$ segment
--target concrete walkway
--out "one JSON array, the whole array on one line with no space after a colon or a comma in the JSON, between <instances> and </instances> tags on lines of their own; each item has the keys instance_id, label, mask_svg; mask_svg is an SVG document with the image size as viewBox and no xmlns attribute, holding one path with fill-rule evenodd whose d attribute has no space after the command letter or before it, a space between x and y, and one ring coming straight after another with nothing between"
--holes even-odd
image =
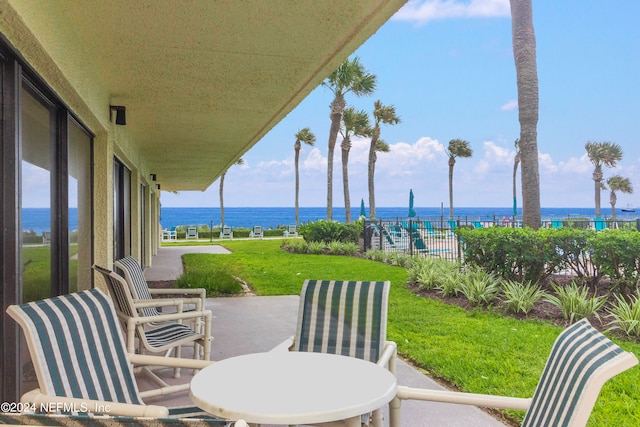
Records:
<instances>
[{"instance_id":1,"label":"concrete walkway","mask_svg":"<svg viewBox=\"0 0 640 427\"><path fill-rule=\"evenodd\" d=\"M207 302L207 308L213 312L212 332L214 339L212 347L212 360L219 360L243 354L268 351L295 333L299 296L273 296L259 297L242 297L210 298ZM445 426L461 426L499 427L504 425L483 411L471 406L411 401L402 401L402 425L410 427ZM201 246L199 247L168 247L159 249L159 253L153 260L153 266L144 271L148 280L174 280L182 271L181 254L195 252L225 254L227 250L219 246ZM437 383L402 360L398 360L398 384L407 386L436 389L443 389ZM169 398L168 406L189 403L187 392L185 396ZM154 400L146 403L163 404L162 400ZM183 381L190 377L184 373Z\"/></svg>"}]
</instances>

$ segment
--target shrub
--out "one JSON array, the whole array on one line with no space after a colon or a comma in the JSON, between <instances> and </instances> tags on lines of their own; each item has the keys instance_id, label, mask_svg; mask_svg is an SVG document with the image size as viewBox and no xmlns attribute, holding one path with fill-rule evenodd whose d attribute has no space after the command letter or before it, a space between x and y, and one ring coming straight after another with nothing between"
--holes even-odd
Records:
<instances>
[{"instance_id":1,"label":"shrub","mask_svg":"<svg viewBox=\"0 0 640 427\"><path fill-rule=\"evenodd\" d=\"M323 254L326 248L327 247L325 243L320 241L312 241L307 243L307 253L312 254Z\"/></svg>"},{"instance_id":2,"label":"shrub","mask_svg":"<svg viewBox=\"0 0 640 427\"><path fill-rule=\"evenodd\" d=\"M591 260L596 266L600 273L607 275L611 278L615 285L617 290L621 292L623 296L633 292L637 289L637 284L640 277L640 235L637 231L625 230L605 230L593 234L589 239L589 244L591 247Z\"/></svg>"},{"instance_id":3,"label":"shrub","mask_svg":"<svg viewBox=\"0 0 640 427\"><path fill-rule=\"evenodd\" d=\"M544 291L543 292L538 284L532 284L531 282L521 283L514 281L505 281L503 284L504 301L506 305L507 312L528 314L528 313L540 299L546 295Z\"/></svg>"},{"instance_id":4,"label":"shrub","mask_svg":"<svg viewBox=\"0 0 640 427\"><path fill-rule=\"evenodd\" d=\"M285 239L281 245L281 248L288 250L295 253L304 254L308 252L308 243L301 239Z\"/></svg>"},{"instance_id":5,"label":"shrub","mask_svg":"<svg viewBox=\"0 0 640 427\"><path fill-rule=\"evenodd\" d=\"M460 270L459 264L454 262L447 262L450 266L447 271L445 271L443 275L438 282L436 288L440 291L443 296L457 296L461 292L462 286L462 282L464 281L464 277Z\"/></svg>"},{"instance_id":6,"label":"shrub","mask_svg":"<svg viewBox=\"0 0 640 427\"><path fill-rule=\"evenodd\" d=\"M609 325L613 325L610 330L620 329L629 336L640 337L640 295L637 293L629 297L630 301L627 301L618 295L615 295L616 301L609 310L609 317L613 318Z\"/></svg>"},{"instance_id":7,"label":"shrub","mask_svg":"<svg viewBox=\"0 0 640 427\"><path fill-rule=\"evenodd\" d=\"M460 291L468 300L472 306L477 306L483 304L488 305L492 303L500 292L500 285L494 274L485 271L479 268L472 268L463 276L463 280L461 284Z\"/></svg>"},{"instance_id":8,"label":"shrub","mask_svg":"<svg viewBox=\"0 0 640 427\"><path fill-rule=\"evenodd\" d=\"M465 262L481 268L488 272L493 273L505 279L538 281L542 279L555 268L557 255L554 248L549 247L542 235L529 228L520 229L516 228L491 227L479 229L462 229L457 230L464 243Z\"/></svg>"},{"instance_id":9,"label":"shrub","mask_svg":"<svg viewBox=\"0 0 640 427\"><path fill-rule=\"evenodd\" d=\"M380 262L384 262L386 258L386 252L383 250L378 249L374 249L372 250L368 250L365 254L365 258L371 260Z\"/></svg>"},{"instance_id":10,"label":"shrub","mask_svg":"<svg viewBox=\"0 0 640 427\"><path fill-rule=\"evenodd\" d=\"M355 254L359 251L358 245L352 242L347 242L331 241L327 246L330 254L337 255L342 255L351 256Z\"/></svg>"},{"instance_id":11,"label":"shrub","mask_svg":"<svg viewBox=\"0 0 640 427\"><path fill-rule=\"evenodd\" d=\"M307 242L323 242L327 244L333 241L358 243L359 239L363 232L363 220L356 221L350 224L341 223L334 221L319 220L315 222L310 222L299 226L299 234L302 235Z\"/></svg>"},{"instance_id":12,"label":"shrub","mask_svg":"<svg viewBox=\"0 0 640 427\"><path fill-rule=\"evenodd\" d=\"M557 295L547 295L546 300L560 308L564 319L572 323L583 318L587 318L593 315L600 319L598 312L606 302L606 297L599 297L597 296L589 297L589 292L586 286L579 287L574 280L571 285L565 286L551 285Z\"/></svg>"},{"instance_id":13,"label":"shrub","mask_svg":"<svg viewBox=\"0 0 640 427\"><path fill-rule=\"evenodd\" d=\"M412 264L412 259L411 255L399 252L389 252L386 256L386 263L406 268L409 268Z\"/></svg>"},{"instance_id":14,"label":"shrub","mask_svg":"<svg viewBox=\"0 0 640 427\"><path fill-rule=\"evenodd\" d=\"M207 296L214 297L221 295L230 295L242 292L242 286L235 278L233 274L221 269L203 271L195 269L184 273L176 280L176 287L181 288L206 288Z\"/></svg>"}]
</instances>

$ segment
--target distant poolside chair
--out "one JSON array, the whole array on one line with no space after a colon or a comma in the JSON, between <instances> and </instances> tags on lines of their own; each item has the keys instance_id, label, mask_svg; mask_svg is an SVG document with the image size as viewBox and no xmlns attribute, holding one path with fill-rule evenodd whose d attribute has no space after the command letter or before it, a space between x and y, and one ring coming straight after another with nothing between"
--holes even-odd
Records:
<instances>
[{"instance_id":1,"label":"distant poolside chair","mask_svg":"<svg viewBox=\"0 0 640 427\"><path fill-rule=\"evenodd\" d=\"M604 219L605 218L598 217L600 218L594 218L594 228L596 231L600 231L606 229L607 227L607 225Z\"/></svg>"},{"instance_id":2,"label":"distant poolside chair","mask_svg":"<svg viewBox=\"0 0 640 427\"><path fill-rule=\"evenodd\" d=\"M553 229L557 229L563 227L563 222L558 220L552 220L551 222L551 226Z\"/></svg>"},{"instance_id":3,"label":"distant poolside chair","mask_svg":"<svg viewBox=\"0 0 640 427\"><path fill-rule=\"evenodd\" d=\"M198 228L194 226L189 226L188 228L187 226L186 236L186 240L193 239L198 239Z\"/></svg>"},{"instance_id":4,"label":"distant poolside chair","mask_svg":"<svg viewBox=\"0 0 640 427\"><path fill-rule=\"evenodd\" d=\"M418 232L414 232L411 236L413 243L413 247L417 252L422 253L436 254L439 253L447 253L452 251L448 248L440 249L432 249L427 247L424 241Z\"/></svg>"},{"instance_id":5,"label":"distant poolside chair","mask_svg":"<svg viewBox=\"0 0 640 427\"><path fill-rule=\"evenodd\" d=\"M222 239L228 238L229 239L233 239L233 234L232 230L230 226L223 226L223 227L220 233L219 238Z\"/></svg>"},{"instance_id":6,"label":"distant poolside chair","mask_svg":"<svg viewBox=\"0 0 640 427\"><path fill-rule=\"evenodd\" d=\"M423 221L423 226L429 235L436 235L438 234L430 221Z\"/></svg>"},{"instance_id":7,"label":"distant poolside chair","mask_svg":"<svg viewBox=\"0 0 640 427\"><path fill-rule=\"evenodd\" d=\"M474 221L473 220L472 225L474 229L478 229L483 228L483 224L479 221Z\"/></svg>"},{"instance_id":8,"label":"distant poolside chair","mask_svg":"<svg viewBox=\"0 0 640 427\"><path fill-rule=\"evenodd\" d=\"M262 226L253 226L252 230L250 233L249 237L252 238L262 239L263 237L263 231Z\"/></svg>"},{"instance_id":9,"label":"distant poolside chair","mask_svg":"<svg viewBox=\"0 0 640 427\"><path fill-rule=\"evenodd\" d=\"M289 225L283 234L286 237L294 237L298 236L297 230L297 226L295 225Z\"/></svg>"},{"instance_id":10,"label":"distant poolside chair","mask_svg":"<svg viewBox=\"0 0 640 427\"><path fill-rule=\"evenodd\" d=\"M454 220L448 220L448 223L450 227L451 231L455 231L455 230L457 226L457 222Z\"/></svg>"}]
</instances>

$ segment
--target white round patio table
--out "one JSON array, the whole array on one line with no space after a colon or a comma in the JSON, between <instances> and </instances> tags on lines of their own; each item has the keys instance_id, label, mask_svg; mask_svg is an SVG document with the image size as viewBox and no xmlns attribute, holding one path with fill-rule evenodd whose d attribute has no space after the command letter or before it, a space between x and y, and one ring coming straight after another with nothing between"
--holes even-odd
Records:
<instances>
[{"instance_id":1,"label":"white round patio table","mask_svg":"<svg viewBox=\"0 0 640 427\"><path fill-rule=\"evenodd\" d=\"M396 378L386 369L376 364L356 358L330 354L306 352L273 351L229 358L215 363L197 373L192 380L190 390L191 399L199 407L214 415L227 419L242 419L250 423L292 425L347 420L347 426L360 426L360 415L382 407L393 399L396 393Z\"/></svg>"}]
</instances>

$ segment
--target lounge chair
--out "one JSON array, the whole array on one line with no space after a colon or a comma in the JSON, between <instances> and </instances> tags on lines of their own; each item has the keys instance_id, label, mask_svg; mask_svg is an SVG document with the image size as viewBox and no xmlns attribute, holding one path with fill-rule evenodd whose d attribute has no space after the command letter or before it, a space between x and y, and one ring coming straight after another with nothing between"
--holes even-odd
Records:
<instances>
[{"instance_id":1,"label":"lounge chair","mask_svg":"<svg viewBox=\"0 0 640 427\"><path fill-rule=\"evenodd\" d=\"M175 226L168 230L163 230L163 240L177 240L177 231Z\"/></svg>"},{"instance_id":2,"label":"lounge chair","mask_svg":"<svg viewBox=\"0 0 640 427\"><path fill-rule=\"evenodd\" d=\"M607 224L604 218L594 218L594 223L593 221L594 229L597 231L601 231L606 229L607 228Z\"/></svg>"},{"instance_id":3,"label":"lounge chair","mask_svg":"<svg viewBox=\"0 0 640 427\"><path fill-rule=\"evenodd\" d=\"M233 233L231 227L227 226L223 226L219 236L220 239L226 239L224 238L233 239Z\"/></svg>"},{"instance_id":4,"label":"lounge chair","mask_svg":"<svg viewBox=\"0 0 640 427\"><path fill-rule=\"evenodd\" d=\"M95 414L104 413L115 416L163 418L170 415L167 407L144 404L144 398L185 390L184 385L140 392L135 379L133 365L146 366L158 366L202 369L212 363L207 361L136 354L127 350L113 304L110 298L98 288L8 307L7 312L22 328L36 373L39 388L28 392L22 396L22 401L40 405L57 402L91 409Z\"/></svg>"},{"instance_id":5,"label":"lounge chair","mask_svg":"<svg viewBox=\"0 0 640 427\"><path fill-rule=\"evenodd\" d=\"M305 280L300 297L296 335L277 347L272 351L302 351L338 354L364 359L388 368L396 376L396 343L386 340L389 282L365 282ZM378 409L373 416L374 426L381 426L381 413Z\"/></svg>"},{"instance_id":6,"label":"lounge chair","mask_svg":"<svg viewBox=\"0 0 640 427\"><path fill-rule=\"evenodd\" d=\"M478 229L483 228L483 224L479 221L474 221L473 220L472 225L474 229Z\"/></svg>"},{"instance_id":7,"label":"lounge chair","mask_svg":"<svg viewBox=\"0 0 640 427\"><path fill-rule=\"evenodd\" d=\"M49 231L44 231L42 234L42 236L43 244L48 245L52 244L51 243L51 232Z\"/></svg>"},{"instance_id":8,"label":"lounge chair","mask_svg":"<svg viewBox=\"0 0 640 427\"><path fill-rule=\"evenodd\" d=\"M262 226L253 226L252 230L250 233L250 238L254 238L261 239L263 238L263 231Z\"/></svg>"},{"instance_id":9,"label":"lounge chair","mask_svg":"<svg viewBox=\"0 0 640 427\"><path fill-rule=\"evenodd\" d=\"M442 248L438 249L432 248L427 247L421 235L417 231L412 233L411 237L413 245L413 250L419 253L427 253L433 255L444 253L450 253L452 249L448 248Z\"/></svg>"},{"instance_id":10,"label":"lounge chair","mask_svg":"<svg viewBox=\"0 0 640 427\"><path fill-rule=\"evenodd\" d=\"M139 352L156 353L161 353L167 356L175 350L175 357L181 357L181 349L183 345L192 344L194 349L194 358L198 359L200 355L198 345L203 349L204 360L209 360L211 349L211 310L184 312L180 310L174 313L151 316L139 315L138 311L150 307L173 305L171 301L164 302L157 300L150 300L134 302L129 287L124 279L116 273L102 267L94 265L93 269L103 275L118 315L126 333L126 343L128 352L135 352L136 339L140 345ZM149 370L144 372L163 388L168 386ZM181 322L191 320L196 322L196 328ZM174 377L178 378L180 374L179 368L175 368Z\"/></svg>"},{"instance_id":11,"label":"lounge chair","mask_svg":"<svg viewBox=\"0 0 640 427\"><path fill-rule=\"evenodd\" d=\"M423 221L423 226L429 235L436 236L440 234L434 229L434 228L431 222L429 221Z\"/></svg>"},{"instance_id":12,"label":"lounge chair","mask_svg":"<svg viewBox=\"0 0 640 427\"><path fill-rule=\"evenodd\" d=\"M289 225L287 228L283 233L284 237L294 237L298 236L297 230L297 226L295 225Z\"/></svg>"},{"instance_id":13,"label":"lounge chair","mask_svg":"<svg viewBox=\"0 0 640 427\"><path fill-rule=\"evenodd\" d=\"M527 411L522 426L566 426L577 427L586 425L601 388L608 379L638 364L635 354L623 350L590 325L587 320L583 319L564 330L556 340L532 398L518 398L415 388L399 386L397 390L397 398L401 400L418 400L461 404ZM400 418L392 418L391 425L400 425ZM399 417L399 407L392 413L392 417Z\"/></svg>"},{"instance_id":14,"label":"lounge chair","mask_svg":"<svg viewBox=\"0 0 640 427\"><path fill-rule=\"evenodd\" d=\"M555 229L557 229L563 227L563 222L558 220L552 220L551 223L551 227Z\"/></svg>"},{"instance_id":15,"label":"lounge chair","mask_svg":"<svg viewBox=\"0 0 640 427\"><path fill-rule=\"evenodd\" d=\"M186 236L186 240L193 239L198 239L198 228L194 226L189 226L188 228L187 226Z\"/></svg>"}]
</instances>

